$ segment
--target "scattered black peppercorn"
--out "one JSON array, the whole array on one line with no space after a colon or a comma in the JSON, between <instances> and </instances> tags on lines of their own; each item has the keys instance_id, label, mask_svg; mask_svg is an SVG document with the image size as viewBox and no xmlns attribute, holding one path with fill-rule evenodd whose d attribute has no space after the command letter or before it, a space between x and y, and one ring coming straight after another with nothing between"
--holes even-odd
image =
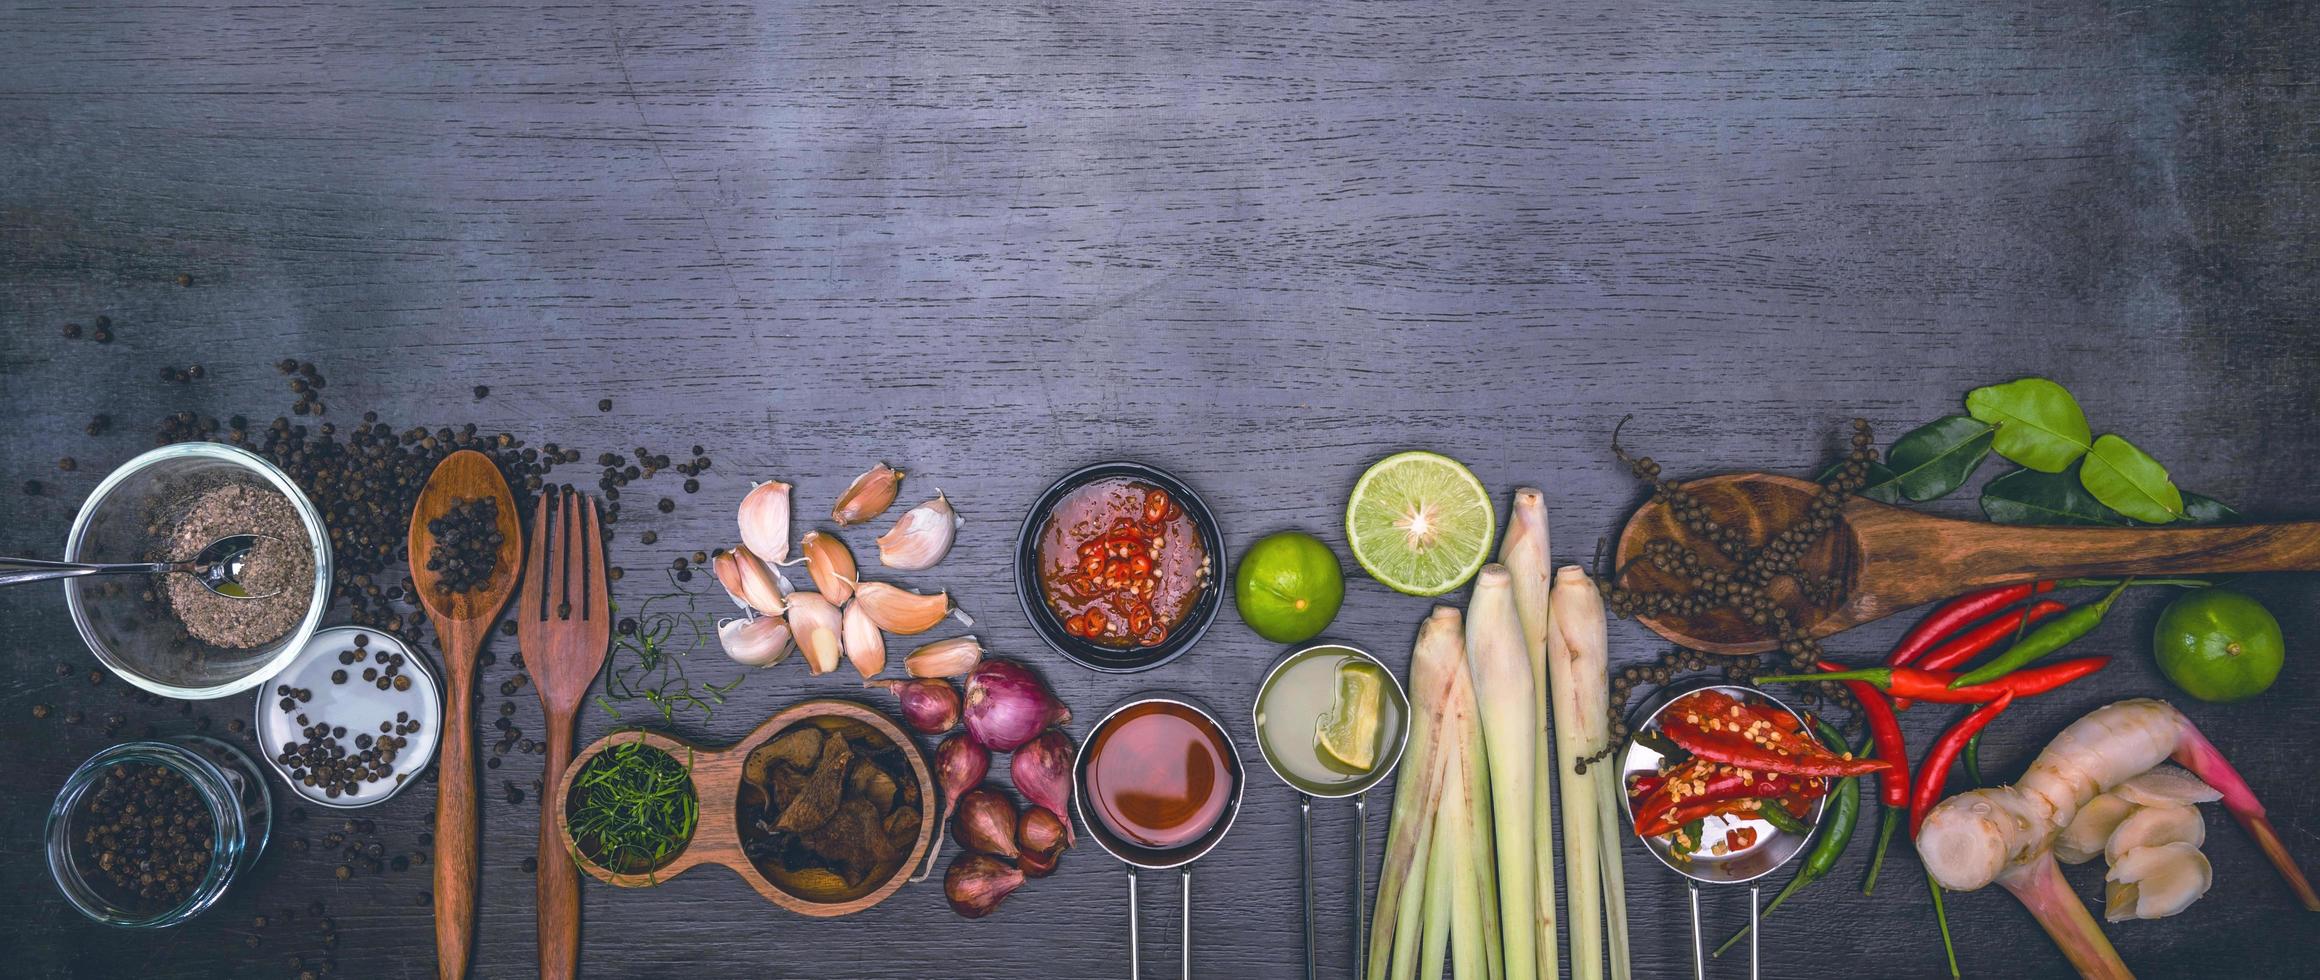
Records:
<instances>
[{"instance_id":1,"label":"scattered black peppercorn","mask_svg":"<svg viewBox=\"0 0 2320 980\"><path fill-rule=\"evenodd\" d=\"M599 401L597 407L600 412L607 412L611 411L613 404L612 399L608 398L604 398Z\"/></svg>"},{"instance_id":2,"label":"scattered black peppercorn","mask_svg":"<svg viewBox=\"0 0 2320 980\"><path fill-rule=\"evenodd\" d=\"M487 397L490 391L489 387L484 385L476 385L473 389L473 395L475 399L481 400Z\"/></svg>"}]
</instances>

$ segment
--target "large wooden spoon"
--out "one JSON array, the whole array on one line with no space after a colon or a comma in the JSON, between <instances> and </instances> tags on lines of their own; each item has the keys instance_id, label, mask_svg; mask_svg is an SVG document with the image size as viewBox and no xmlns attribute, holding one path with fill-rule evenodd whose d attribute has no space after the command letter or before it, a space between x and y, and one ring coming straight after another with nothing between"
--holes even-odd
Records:
<instances>
[{"instance_id":1,"label":"large wooden spoon","mask_svg":"<svg viewBox=\"0 0 2320 980\"><path fill-rule=\"evenodd\" d=\"M1814 577L1832 577L1844 586L1832 600L1817 606L1807 603L1810 635L1824 636L1934 600L1996 585L2060 578L2320 570L2320 522L2158 528L2032 527L1943 518L1855 497L1846 502L1836 523L1806 554L1800 571ZM1759 543L1804 518L1819 487L1807 481L1762 472L1711 476L1683 484L1715 522L1741 529L1745 540ZM1617 550L1618 583L1623 589L1667 589L1674 580L1641 557L1650 541L1669 540L1689 547L1712 565L1723 560L1714 547L1680 528L1669 509L1656 498L1641 506L1625 525ZM1719 608L1692 615L1642 619L1645 625L1678 644L1715 654L1760 653L1777 645L1770 633L1729 609ZM1784 579L1774 585L1776 597L1796 602L1794 583Z\"/></svg>"},{"instance_id":2,"label":"large wooden spoon","mask_svg":"<svg viewBox=\"0 0 2320 980\"><path fill-rule=\"evenodd\" d=\"M441 734L434 858L434 906L439 978L453 980L466 976L472 949L477 890L477 759L473 712L476 660L487 634L517 585L522 534L511 490L491 458L472 450L460 450L442 460L423 489L413 512L407 539L411 577L419 600L434 627L449 681ZM482 584L464 593L438 590L438 576L425 567L436 543L428 523L446 515L456 500L495 499L501 539L492 571Z\"/></svg>"}]
</instances>

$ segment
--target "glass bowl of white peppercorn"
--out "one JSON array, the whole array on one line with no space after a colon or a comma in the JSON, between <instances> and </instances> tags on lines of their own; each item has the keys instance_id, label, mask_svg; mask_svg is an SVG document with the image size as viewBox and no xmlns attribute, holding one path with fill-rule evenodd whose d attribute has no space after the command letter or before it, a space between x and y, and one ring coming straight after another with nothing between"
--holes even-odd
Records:
<instances>
[{"instance_id":1,"label":"glass bowl of white peppercorn","mask_svg":"<svg viewBox=\"0 0 2320 980\"><path fill-rule=\"evenodd\" d=\"M271 798L262 775L248 756L223 740L191 735L165 740L122 743L98 752L73 772L51 806L46 823L46 856L53 880L74 908L96 922L131 928L164 928L185 922L216 904L262 853L270 835Z\"/></svg>"},{"instance_id":2,"label":"glass bowl of white peppercorn","mask_svg":"<svg viewBox=\"0 0 2320 980\"><path fill-rule=\"evenodd\" d=\"M217 594L191 574L88 576L64 581L68 609L86 645L109 670L138 687L163 696L193 700L220 698L250 689L281 670L317 628L329 603L332 568L329 536L321 515L289 476L257 454L226 444L190 442L164 446L142 454L111 472L85 500L68 535L64 558L76 562L141 562L190 559L212 541L241 533L260 536L243 563L242 582L263 582L256 599Z\"/></svg>"}]
</instances>

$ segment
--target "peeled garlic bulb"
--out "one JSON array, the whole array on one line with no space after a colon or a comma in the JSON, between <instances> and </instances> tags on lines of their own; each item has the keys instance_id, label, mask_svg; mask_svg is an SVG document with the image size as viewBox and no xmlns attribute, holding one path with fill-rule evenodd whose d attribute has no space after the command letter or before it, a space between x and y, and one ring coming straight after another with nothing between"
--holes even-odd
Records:
<instances>
[{"instance_id":1,"label":"peeled garlic bulb","mask_svg":"<svg viewBox=\"0 0 2320 980\"><path fill-rule=\"evenodd\" d=\"M791 521L791 485L776 480L758 484L746 495L739 508L738 521L741 538L744 544L762 560L774 563L786 561L789 556L789 536Z\"/></svg>"},{"instance_id":2,"label":"peeled garlic bulb","mask_svg":"<svg viewBox=\"0 0 2320 980\"><path fill-rule=\"evenodd\" d=\"M860 608L881 629L901 635L917 635L937 625L950 610L950 600L945 592L918 594L884 582L864 581L856 585L853 605Z\"/></svg>"},{"instance_id":3,"label":"peeled garlic bulb","mask_svg":"<svg viewBox=\"0 0 2320 980\"><path fill-rule=\"evenodd\" d=\"M938 489L937 497L913 508L900 518L892 529L876 540L881 562L886 567L913 571L931 568L945 556L952 545L956 531L964 523Z\"/></svg>"},{"instance_id":4,"label":"peeled garlic bulb","mask_svg":"<svg viewBox=\"0 0 2320 980\"><path fill-rule=\"evenodd\" d=\"M2129 919L2156 919L2178 914L2204 894L2212 884L2212 866L2196 846L2181 841L2131 850L2112 866L2107 876L2105 921L2117 922Z\"/></svg>"},{"instance_id":5,"label":"peeled garlic bulb","mask_svg":"<svg viewBox=\"0 0 2320 980\"><path fill-rule=\"evenodd\" d=\"M843 652L843 618L839 608L817 593L799 592L791 594L788 618L794 639L805 658L810 674L821 675L837 669Z\"/></svg>"},{"instance_id":6,"label":"peeled garlic bulb","mask_svg":"<svg viewBox=\"0 0 2320 980\"><path fill-rule=\"evenodd\" d=\"M2188 771L2177 766L2161 764L2114 787L2112 791L2130 802L2143 806L2203 803L2221 799L2222 794Z\"/></svg>"},{"instance_id":7,"label":"peeled garlic bulb","mask_svg":"<svg viewBox=\"0 0 2320 980\"><path fill-rule=\"evenodd\" d=\"M860 602L847 605L843 612L842 643L845 656L866 681L884 671L887 658L884 637L876 623L862 610Z\"/></svg>"},{"instance_id":8,"label":"peeled garlic bulb","mask_svg":"<svg viewBox=\"0 0 2320 980\"><path fill-rule=\"evenodd\" d=\"M2115 866L2129 853L2142 848L2180 842L2198 847L2204 844L2205 826L2201 815L2195 807L2188 805L2166 805L2139 808L2119 823L2105 844L2104 857Z\"/></svg>"},{"instance_id":9,"label":"peeled garlic bulb","mask_svg":"<svg viewBox=\"0 0 2320 980\"><path fill-rule=\"evenodd\" d=\"M906 656L905 669L911 676L923 678L963 676L974 670L982 658L982 648L976 637L968 635L931 642L918 648Z\"/></svg>"},{"instance_id":10,"label":"peeled garlic bulb","mask_svg":"<svg viewBox=\"0 0 2320 980\"><path fill-rule=\"evenodd\" d=\"M817 530L807 533L801 541L800 551L812 581L824 597L837 604L844 605L854 596L857 568L853 555L841 539Z\"/></svg>"},{"instance_id":11,"label":"peeled garlic bulb","mask_svg":"<svg viewBox=\"0 0 2320 980\"><path fill-rule=\"evenodd\" d=\"M788 604L775 572L756 556L748 546L744 545L714 558L712 566L721 584L740 602L759 613L769 616L785 615Z\"/></svg>"},{"instance_id":12,"label":"peeled garlic bulb","mask_svg":"<svg viewBox=\"0 0 2320 980\"><path fill-rule=\"evenodd\" d=\"M2058 836L2053 846L2055 857L2063 863L2073 865L2083 863L2103 854L2106 844L2121 821L2138 808L2114 793L2103 793L2096 796L2083 806Z\"/></svg>"},{"instance_id":13,"label":"peeled garlic bulb","mask_svg":"<svg viewBox=\"0 0 2320 980\"><path fill-rule=\"evenodd\" d=\"M858 477L841 493L832 509L832 518L842 527L861 523L881 515L891 507L905 474L880 461L874 468Z\"/></svg>"},{"instance_id":14,"label":"peeled garlic bulb","mask_svg":"<svg viewBox=\"0 0 2320 980\"><path fill-rule=\"evenodd\" d=\"M721 646L732 660L745 666L760 667L771 666L786 658L792 647L789 627L781 616L760 616L753 618L724 620L718 623L718 635Z\"/></svg>"}]
</instances>

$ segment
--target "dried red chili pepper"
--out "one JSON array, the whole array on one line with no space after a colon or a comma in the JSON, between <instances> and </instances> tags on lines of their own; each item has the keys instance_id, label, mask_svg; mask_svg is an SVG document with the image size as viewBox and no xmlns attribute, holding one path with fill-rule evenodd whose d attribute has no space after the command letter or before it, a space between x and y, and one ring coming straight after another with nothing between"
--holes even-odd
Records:
<instances>
[{"instance_id":1,"label":"dried red chili pepper","mask_svg":"<svg viewBox=\"0 0 2320 980\"><path fill-rule=\"evenodd\" d=\"M1994 700L1959 720L1936 741L1920 765L1918 783L1911 802L1909 827L1912 838L1916 836L1930 811L1940 800L1946 787L1948 771L1967 742L1973 739L2013 702L2016 693L2007 690Z\"/></svg>"},{"instance_id":2,"label":"dried red chili pepper","mask_svg":"<svg viewBox=\"0 0 2320 980\"><path fill-rule=\"evenodd\" d=\"M1998 617L1957 635L1926 654L1914 666L1927 670L1950 670L2018 635L2025 625L2037 623L2068 610L2069 606L2058 601L2041 600L2023 609Z\"/></svg>"},{"instance_id":3,"label":"dried red chili pepper","mask_svg":"<svg viewBox=\"0 0 2320 980\"><path fill-rule=\"evenodd\" d=\"M1909 667L1878 667L1819 674L1782 675L1756 678L1757 683L1813 683L1825 681L1861 681L1894 696L1939 703L1987 704L2008 693L2024 698L2043 694L2102 670L2112 658L2099 656L2070 660L2018 671L1992 682L1953 689L1947 686L1959 676L1956 672L1923 670Z\"/></svg>"},{"instance_id":4,"label":"dried red chili pepper","mask_svg":"<svg viewBox=\"0 0 2320 980\"><path fill-rule=\"evenodd\" d=\"M1826 794L1826 781L1813 777L1748 769L1694 757L1666 772L1664 782L1635 805L1637 834L1656 837L1711 812L1742 812L1729 805L1761 802L1765 805L1778 805L1777 798L1791 796L1807 799Z\"/></svg>"},{"instance_id":5,"label":"dried red chili pepper","mask_svg":"<svg viewBox=\"0 0 2320 980\"><path fill-rule=\"evenodd\" d=\"M1887 666L1911 666L1938 643L1973 622L2032 596L2052 591L2057 585L2053 580L1992 588L1967 594L1950 600L1930 613L1906 634L1886 658Z\"/></svg>"},{"instance_id":6,"label":"dried red chili pepper","mask_svg":"<svg viewBox=\"0 0 2320 980\"><path fill-rule=\"evenodd\" d=\"M1660 731L1675 744L1701 758L1737 766L1803 776L1855 776L1886 769L1892 764L1886 760L1852 758L1832 752L1810 736L1794 730L1774 715L1795 721L1788 713L1746 704L1711 689L1688 695L1661 715Z\"/></svg>"}]
</instances>

